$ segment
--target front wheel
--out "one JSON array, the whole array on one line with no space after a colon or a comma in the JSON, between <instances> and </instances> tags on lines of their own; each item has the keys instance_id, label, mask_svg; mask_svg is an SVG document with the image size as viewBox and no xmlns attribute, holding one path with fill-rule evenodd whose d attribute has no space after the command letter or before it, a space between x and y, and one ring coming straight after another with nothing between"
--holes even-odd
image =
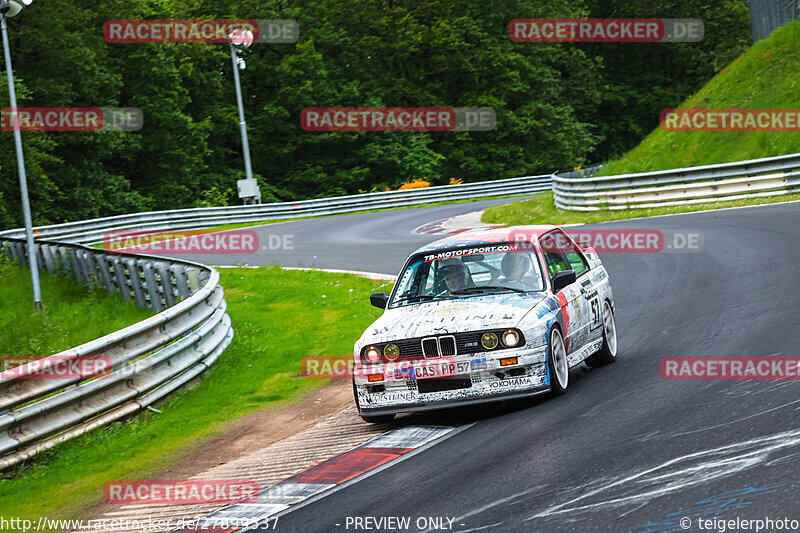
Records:
<instances>
[{"instance_id":1,"label":"front wheel","mask_svg":"<svg viewBox=\"0 0 800 533\"><path fill-rule=\"evenodd\" d=\"M550 353L548 359L548 369L550 377L551 394L555 395L560 395L565 393L568 385L569 371L565 346L562 335L559 329L554 327L551 331L550 336Z\"/></svg>"},{"instance_id":2,"label":"front wheel","mask_svg":"<svg viewBox=\"0 0 800 533\"><path fill-rule=\"evenodd\" d=\"M392 422L394 418L395 414L385 415L364 415L360 414L360 407L356 388L354 379L353 377L352 384L353 393L357 411L364 422L375 424L384 424Z\"/></svg>"},{"instance_id":3,"label":"front wheel","mask_svg":"<svg viewBox=\"0 0 800 533\"><path fill-rule=\"evenodd\" d=\"M596 367L615 362L617 353L617 339L614 315L609 302L605 300L603 308L603 342L600 350L586 359L585 361L588 367Z\"/></svg>"}]
</instances>

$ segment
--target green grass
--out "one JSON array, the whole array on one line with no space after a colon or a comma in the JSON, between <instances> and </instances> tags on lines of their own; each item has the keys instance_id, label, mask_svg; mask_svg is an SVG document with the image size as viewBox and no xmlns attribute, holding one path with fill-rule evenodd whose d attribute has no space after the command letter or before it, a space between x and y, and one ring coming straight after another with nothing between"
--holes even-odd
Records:
<instances>
[{"instance_id":1,"label":"green grass","mask_svg":"<svg viewBox=\"0 0 800 533\"><path fill-rule=\"evenodd\" d=\"M555 225L589 223L680 213L692 212L704 210L800 200L800 193L781 195L772 197L758 198L719 202L641 209L617 210L604 210L585 212L561 210L554 206L552 193L545 193L530 199L492 207L486 210L482 217L482 221L488 223L514 225L541 224L551 224Z\"/></svg>"},{"instance_id":2,"label":"green grass","mask_svg":"<svg viewBox=\"0 0 800 533\"><path fill-rule=\"evenodd\" d=\"M699 91L683 103L679 108L797 108L800 91L800 21L796 21L775 31L766 39L756 43L715 77ZM620 159L609 163L602 168L600 175L609 175L650 171L728 162L800 152L800 132L667 132L660 129L655 130L635 148Z\"/></svg>"},{"instance_id":3,"label":"green grass","mask_svg":"<svg viewBox=\"0 0 800 533\"><path fill-rule=\"evenodd\" d=\"M300 360L307 355L351 355L353 343L381 311L369 305L369 294L377 290L388 291L390 284L354 276L313 271L283 271L276 267L223 269L221 279L235 333L231 345L223 352L210 371L203 375L198 386L175 394L159 406L160 413L139 414L126 423L118 423L67 442L37 457L30 463L18 469L13 477L0 481L0 515L28 518L91 518L84 513L87 506L102 499L102 487L107 481L144 479L178 461L206 439L223 431L227 422L267 406L291 399L322 384L325 380L292 378L300 372Z\"/></svg>"},{"instance_id":4,"label":"green grass","mask_svg":"<svg viewBox=\"0 0 800 533\"><path fill-rule=\"evenodd\" d=\"M30 271L16 264L0 263L0 355L46 356L82 344L152 316L152 312L121 301L119 295L111 295L100 289L90 290L68 278L40 273L40 283L42 294L43 309L40 313L33 310Z\"/></svg>"}]
</instances>

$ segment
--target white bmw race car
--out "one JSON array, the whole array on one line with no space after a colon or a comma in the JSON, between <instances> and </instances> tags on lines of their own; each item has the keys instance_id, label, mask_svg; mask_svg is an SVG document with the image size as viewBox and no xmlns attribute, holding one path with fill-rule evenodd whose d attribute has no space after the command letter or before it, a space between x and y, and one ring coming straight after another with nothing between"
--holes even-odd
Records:
<instances>
[{"instance_id":1,"label":"white bmw race car","mask_svg":"<svg viewBox=\"0 0 800 533\"><path fill-rule=\"evenodd\" d=\"M371 303L386 312L368 328L354 345L353 389L358 412L366 422L389 422L395 414L517 398L548 392L563 394L568 387L568 369L584 362L593 367L615 361L617 348L613 298L607 272L592 248L580 248L562 229L550 226L523 226L466 232L436 241L415 251L406 262L390 296L380 293L371 294Z\"/></svg>"}]
</instances>

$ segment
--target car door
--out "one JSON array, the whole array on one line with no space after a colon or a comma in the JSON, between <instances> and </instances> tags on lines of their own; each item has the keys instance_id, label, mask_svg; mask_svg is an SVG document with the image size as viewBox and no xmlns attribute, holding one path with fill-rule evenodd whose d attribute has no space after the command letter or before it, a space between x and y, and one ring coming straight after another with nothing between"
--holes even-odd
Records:
<instances>
[{"instance_id":1,"label":"car door","mask_svg":"<svg viewBox=\"0 0 800 533\"><path fill-rule=\"evenodd\" d=\"M586 310L585 297L582 289L581 280L577 280L554 295L562 312L563 319L565 347L570 365L577 364L568 357L585 345L588 340L588 330L589 322ZM562 237L551 231L540 238L540 245L552 287L552 278L558 273L572 268L563 251L563 244L559 246ZM587 275L584 279L588 279Z\"/></svg>"},{"instance_id":2,"label":"car door","mask_svg":"<svg viewBox=\"0 0 800 533\"><path fill-rule=\"evenodd\" d=\"M563 251L566 260L571 268L576 274L576 279L581 295L579 302L582 312L587 320L584 343L590 343L602 337L602 314L598 289L591 276L588 262L578 246L574 245ZM558 230L565 238L569 238L562 231Z\"/></svg>"}]
</instances>

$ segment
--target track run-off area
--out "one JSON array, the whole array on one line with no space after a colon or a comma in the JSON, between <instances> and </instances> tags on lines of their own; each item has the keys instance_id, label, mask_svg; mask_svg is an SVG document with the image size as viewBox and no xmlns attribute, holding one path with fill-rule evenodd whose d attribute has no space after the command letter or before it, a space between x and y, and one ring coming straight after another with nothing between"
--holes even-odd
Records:
<instances>
[{"instance_id":1,"label":"track run-off area","mask_svg":"<svg viewBox=\"0 0 800 533\"><path fill-rule=\"evenodd\" d=\"M800 203L786 203L594 224L597 229L638 229L701 234L702 249L689 252L665 249L658 253L601 253L615 296L619 351L617 363L591 370L582 365L571 371L567 395L398 417L394 424L363 436L350 450L376 437L379 448L395 449L379 440L405 428L433 428L409 456L362 470L361 474L270 510L280 516L277 531L298 532L368 530L355 527L355 518L368 518L374 532L381 517L410 518L410 531L419 531L417 519L423 517L423 530L480 531L682 531L681 518L691 518L690 530L699 530L697 518L800 520L796 504L800 477L800 402L797 381L664 380L658 368L662 357L717 356L787 357L800 355ZM478 202L283 222L253 227L262 243L289 235L290 249L264 249L248 255L185 255L189 259L212 265L274 265L355 270L395 275L415 248L444 236L439 221L510 200ZM366 426L350 411L351 424ZM409 450L402 446L394 451L399 458ZM413 231L427 224L430 231ZM353 331L354 342L362 331Z\"/></svg>"}]
</instances>

